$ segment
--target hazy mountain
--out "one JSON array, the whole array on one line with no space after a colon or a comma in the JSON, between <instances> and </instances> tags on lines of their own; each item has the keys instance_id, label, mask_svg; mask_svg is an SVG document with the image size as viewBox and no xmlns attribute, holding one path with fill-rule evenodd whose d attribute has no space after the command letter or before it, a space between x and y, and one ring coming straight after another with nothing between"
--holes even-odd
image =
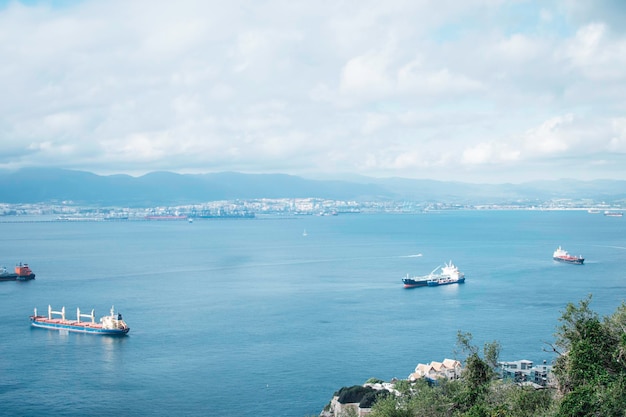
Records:
<instances>
[{"instance_id":1,"label":"hazy mountain","mask_svg":"<svg viewBox=\"0 0 626 417\"><path fill-rule=\"evenodd\" d=\"M307 179L291 175L277 174L247 174L228 172L195 175L166 172L153 172L140 177L121 175L102 176L87 172L50 168L27 168L17 171L0 171L0 202L11 203L27 203L71 201L78 204L140 206L187 204L219 200L266 198L300 198L311 197L341 200L371 201L390 200L433 201L448 203L502 203L542 201L554 199L588 199L596 201L626 201L626 181L609 180L579 181L574 180L538 181L521 184L476 184L395 178L382 179L362 177L349 181Z\"/></svg>"},{"instance_id":2,"label":"hazy mountain","mask_svg":"<svg viewBox=\"0 0 626 417\"><path fill-rule=\"evenodd\" d=\"M566 179L543 181L536 181L519 184L476 184L456 182L445 182L430 180L415 180L399 178L391 178L389 179L372 179L372 183L383 187L394 195L401 196L410 200L430 200L454 202L471 202L496 203L526 201L544 201L560 199L589 199L597 202L626 200L626 181L612 180L603 180L583 181Z\"/></svg>"},{"instance_id":3,"label":"hazy mountain","mask_svg":"<svg viewBox=\"0 0 626 417\"><path fill-rule=\"evenodd\" d=\"M8 172L0 172L0 202L9 203L25 203L70 201L81 204L140 206L186 204L220 200L263 198L279 198L314 197L332 199L363 200L393 197L383 187L372 184L361 184L338 181L319 181L281 174L265 174L259 175L235 173L221 173L194 175L165 172L153 172L140 177L133 177L126 175L101 176L86 172L51 168L26 168L18 171Z\"/></svg>"}]
</instances>

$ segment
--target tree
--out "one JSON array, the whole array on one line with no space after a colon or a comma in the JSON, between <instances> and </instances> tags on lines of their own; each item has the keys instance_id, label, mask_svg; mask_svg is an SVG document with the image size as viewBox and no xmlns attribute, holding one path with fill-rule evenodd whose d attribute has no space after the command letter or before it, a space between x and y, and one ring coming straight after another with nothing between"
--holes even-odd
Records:
<instances>
[{"instance_id":1,"label":"tree","mask_svg":"<svg viewBox=\"0 0 626 417\"><path fill-rule=\"evenodd\" d=\"M457 345L468 355L465 361L465 367L461 378L464 383L464 389L461 390L456 397L456 408L470 416L487 416L486 405L490 383L494 376L496 375L494 369L497 365L500 346L496 341L485 344L483 350L484 358L480 357L478 347L472 344L472 334L459 331L457 334Z\"/></svg>"},{"instance_id":2,"label":"tree","mask_svg":"<svg viewBox=\"0 0 626 417\"><path fill-rule=\"evenodd\" d=\"M375 403L370 414L370 417L415 417L415 412L407 402L400 402L392 395L380 399Z\"/></svg>"},{"instance_id":3,"label":"tree","mask_svg":"<svg viewBox=\"0 0 626 417\"><path fill-rule=\"evenodd\" d=\"M626 307L623 303L613 315L602 320L589 306L592 298L590 295L576 305L569 303L559 320L561 324L556 333L556 345L558 349L554 349L559 355L555 363L554 372L558 382L559 391L563 396L559 407L558 416L626 416L626 367L624 363L624 357L626 342Z\"/></svg>"}]
</instances>

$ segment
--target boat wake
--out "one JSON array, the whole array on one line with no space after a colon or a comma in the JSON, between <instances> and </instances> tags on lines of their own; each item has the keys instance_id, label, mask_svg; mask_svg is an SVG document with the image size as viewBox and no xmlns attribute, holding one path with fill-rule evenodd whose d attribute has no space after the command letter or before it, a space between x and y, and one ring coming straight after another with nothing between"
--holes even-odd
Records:
<instances>
[{"instance_id":1,"label":"boat wake","mask_svg":"<svg viewBox=\"0 0 626 417\"><path fill-rule=\"evenodd\" d=\"M422 257L422 254L420 253L412 255L407 255L401 256L399 257L407 258Z\"/></svg>"},{"instance_id":2,"label":"boat wake","mask_svg":"<svg viewBox=\"0 0 626 417\"><path fill-rule=\"evenodd\" d=\"M601 245L603 246L597 245L596 245L594 246L609 248L624 250L626 250L626 247L617 246Z\"/></svg>"}]
</instances>

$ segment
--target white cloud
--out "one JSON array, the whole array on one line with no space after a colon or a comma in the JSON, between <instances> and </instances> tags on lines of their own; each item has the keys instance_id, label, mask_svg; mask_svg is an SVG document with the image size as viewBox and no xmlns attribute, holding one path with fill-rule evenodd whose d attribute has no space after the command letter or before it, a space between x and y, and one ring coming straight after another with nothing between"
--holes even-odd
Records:
<instances>
[{"instance_id":1,"label":"white cloud","mask_svg":"<svg viewBox=\"0 0 626 417\"><path fill-rule=\"evenodd\" d=\"M310 90L309 94L309 98L314 101L325 102L332 102L336 100L336 94L334 90L325 83L319 83Z\"/></svg>"},{"instance_id":2,"label":"white cloud","mask_svg":"<svg viewBox=\"0 0 626 417\"><path fill-rule=\"evenodd\" d=\"M606 26L600 23L592 23L578 30L575 37L571 42L568 48L568 55L573 61L575 65L582 66L588 65L590 60L597 54L606 32Z\"/></svg>"},{"instance_id":3,"label":"white cloud","mask_svg":"<svg viewBox=\"0 0 626 417\"><path fill-rule=\"evenodd\" d=\"M567 115L554 117L546 121L536 128L531 129L524 134L523 145L526 151L530 154L537 154L541 155L550 154L561 153L570 149L572 144L570 143L576 141L568 133L567 128L574 120L572 113Z\"/></svg>"},{"instance_id":4,"label":"white cloud","mask_svg":"<svg viewBox=\"0 0 626 417\"><path fill-rule=\"evenodd\" d=\"M619 117L621 118L616 118L612 121L612 125L614 136L612 136L609 142L608 147L609 152L617 152L621 153L626 154L626 117Z\"/></svg>"},{"instance_id":5,"label":"white cloud","mask_svg":"<svg viewBox=\"0 0 626 417\"><path fill-rule=\"evenodd\" d=\"M500 40L497 45L500 56L505 58L510 61L521 63L534 60L542 52L542 43L523 34L515 34L507 38Z\"/></svg>"},{"instance_id":6,"label":"white cloud","mask_svg":"<svg viewBox=\"0 0 626 417\"><path fill-rule=\"evenodd\" d=\"M626 80L626 71L622 68L626 68L626 40L623 36L617 37L611 37L606 24L594 22L580 28L576 33L575 37L567 44L566 50L566 55L574 68L580 71L587 77L594 81Z\"/></svg>"},{"instance_id":7,"label":"white cloud","mask_svg":"<svg viewBox=\"0 0 626 417\"><path fill-rule=\"evenodd\" d=\"M162 157L168 154L167 146L169 137L166 133L152 132L138 132L116 140L104 141L101 144L105 154L126 161L136 162L149 161L153 159Z\"/></svg>"},{"instance_id":8,"label":"white cloud","mask_svg":"<svg viewBox=\"0 0 626 417\"><path fill-rule=\"evenodd\" d=\"M462 153L461 163L468 165L484 165L508 163L518 161L521 155L520 151L516 149L510 149L507 145L493 142L482 142L464 149Z\"/></svg>"},{"instance_id":9,"label":"white cloud","mask_svg":"<svg viewBox=\"0 0 626 417\"><path fill-rule=\"evenodd\" d=\"M420 68L420 64L410 63L398 70L398 90L405 94L410 93L431 95L448 94L463 94L469 92L480 90L483 86L479 81L473 80L462 74L454 74L447 68L443 68L435 70L427 70Z\"/></svg>"},{"instance_id":10,"label":"white cloud","mask_svg":"<svg viewBox=\"0 0 626 417\"><path fill-rule=\"evenodd\" d=\"M362 129L362 133L366 135L374 133L378 130L383 128L389 124L390 120L389 116L383 114L369 113L366 115L366 119Z\"/></svg>"},{"instance_id":11,"label":"white cloud","mask_svg":"<svg viewBox=\"0 0 626 417\"><path fill-rule=\"evenodd\" d=\"M237 170L255 172L317 173L350 172L368 175L389 175L482 181L521 180L527 163L533 163L533 175L538 176L536 160L546 165L558 159L564 176L598 176L610 172L615 177L626 178L624 110L626 91L626 33L617 23L623 15L606 0L593 10L576 2L512 3L507 0L427 1L392 0L385 2L296 3L239 1L234 3L194 0L171 2L86 0L54 8L54 2L10 2L0 10L0 91L0 151L3 167L30 164L119 172L165 169L184 171ZM581 171L579 167L590 161L604 161L602 171ZM510 174L510 178L492 176L493 167Z\"/></svg>"},{"instance_id":12,"label":"white cloud","mask_svg":"<svg viewBox=\"0 0 626 417\"><path fill-rule=\"evenodd\" d=\"M367 97L385 95L389 93L393 86L392 82L387 73L387 61L384 56L372 54L352 58L346 63L341 72L341 76L340 89L341 93L354 96L363 96Z\"/></svg>"},{"instance_id":13,"label":"white cloud","mask_svg":"<svg viewBox=\"0 0 626 417\"><path fill-rule=\"evenodd\" d=\"M81 114L66 112L61 113L51 114L44 117L43 122L43 127L47 133L53 132L66 134L71 133L84 126Z\"/></svg>"}]
</instances>

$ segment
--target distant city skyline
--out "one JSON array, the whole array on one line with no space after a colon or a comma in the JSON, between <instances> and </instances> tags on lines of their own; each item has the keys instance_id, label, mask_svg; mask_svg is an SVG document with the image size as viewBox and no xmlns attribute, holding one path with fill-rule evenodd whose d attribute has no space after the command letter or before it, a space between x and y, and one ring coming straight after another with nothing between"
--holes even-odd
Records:
<instances>
[{"instance_id":1,"label":"distant city skyline","mask_svg":"<svg viewBox=\"0 0 626 417\"><path fill-rule=\"evenodd\" d=\"M0 170L42 165L105 174L123 173L136 176L151 172L203 173L231 171L250 173L283 173L312 178L340 178L355 175L485 183L517 183L541 179L626 179L626 3L618 0L581 1L415 0L319 2L249 1L225 2L190 0L176 2L126 1L0 0L0 89Z\"/></svg>"}]
</instances>

